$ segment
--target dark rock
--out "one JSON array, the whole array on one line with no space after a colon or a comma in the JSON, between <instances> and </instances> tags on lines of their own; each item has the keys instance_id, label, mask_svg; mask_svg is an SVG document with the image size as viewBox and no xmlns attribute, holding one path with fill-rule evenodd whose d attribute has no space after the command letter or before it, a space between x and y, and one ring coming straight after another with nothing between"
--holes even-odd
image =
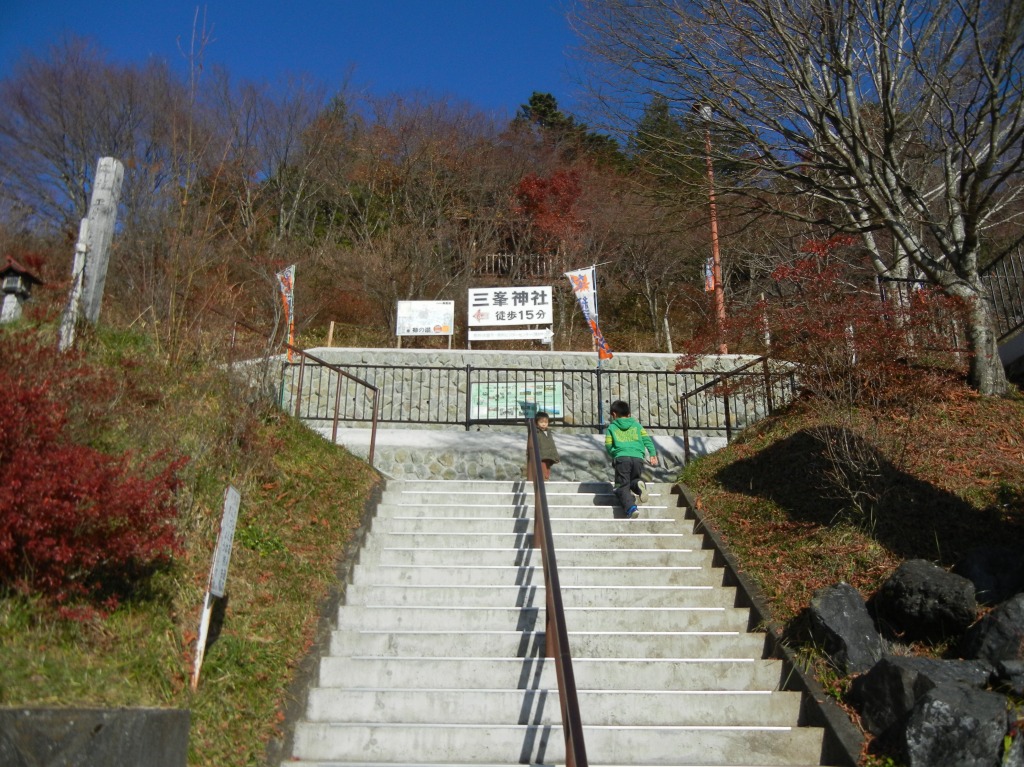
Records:
<instances>
[{"instance_id":1,"label":"dark rock","mask_svg":"<svg viewBox=\"0 0 1024 767\"><path fill-rule=\"evenodd\" d=\"M966 578L948 572L926 560L907 560L882 586L875 598L874 603L878 616L907 638L939 641L950 636L958 636L975 621L977 610L973 583Z\"/></svg>"},{"instance_id":2,"label":"dark rock","mask_svg":"<svg viewBox=\"0 0 1024 767\"><path fill-rule=\"evenodd\" d=\"M1007 693L1019 697L1024 697L1024 661L999 661L994 664L996 673L995 685Z\"/></svg>"},{"instance_id":3,"label":"dark rock","mask_svg":"<svg viewBox=\"0 0 1024 767\"><path fill-rule=\"evenodd\" d=\"M1011 598L995 608L968 630L964 640L964 657L982 659L995 663L999 661L1024 661L1024 592Z\"/></svg>"},{"instance_id":4,"label":"dark rock","mask_svg":"<svg viewBox=\"0 0 1024 767\"><path fill-rule=\"evenodd\" d=\"M989 664L979 661L936 660L917 657L887 657L878 662L869 672L852 680L849 699L860 711L864 725L873 734L881 736L903 722L921 697L930 690L941 685L958 685L981 689L985 687L994 671Z\"/></svg>"},{"instance_id":5,"label":"dark rock","mask_svg":"<svg viewBox=\"0 0 1024 767\"><path fill-rule=\"evenodd\" d=\"M1007 700L1005 696L960 685L942 684L926 692L914 706L903 731L903 748L908 767L995 767L1000 764L1007 724Z\"/></svg>"},{"instance_id":6,"label":"dark rock","mask_svg":"<svg viewBox=\"0 0 1024 767\"><path fill-rule=\"evenodd\" d=\"M968 552L953 568L953 572L971 580L975 586L976 600L983 604L997 604L1006 600L1018 593L1024 592L1024 552L1010 547L977 547Z\"/></svg>"},{"instance_id":7,"label":"dark rock","mask_svg":"<svg viewBox=\"0 0 1024 767\"><path fill-rule=\"evenodd\" d=\"M1009 748L1004 753L1000 767L1024 767L1024 732L1017 731L1013 737Z\"/></svg>"},{"instance_id":8,"label":"dark rock","mask_svg":"<svg viewBox=\"0 0 1024 767\"><path fill-rule=\"evenodd\" d=\"M811 601L809 611L812 636L823 648L830 661L843 675L865 672L884 656L882 642L859 592L849 584L842 583L816 591Z\"/></svg>"}]
</instances>

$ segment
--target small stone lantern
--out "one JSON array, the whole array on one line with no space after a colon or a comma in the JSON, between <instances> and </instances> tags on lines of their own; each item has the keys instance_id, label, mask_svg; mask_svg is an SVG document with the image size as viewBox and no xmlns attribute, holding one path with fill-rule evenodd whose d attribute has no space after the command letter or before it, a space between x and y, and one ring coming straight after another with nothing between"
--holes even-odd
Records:
<instances>
[{"instance_id":1,"label":"small stone lantern","mask_svg":"<svg viewBox=\"0 0 1024 767\"><path fill-rule=\"evenodd\" d=\"M30 297L33 286L43 284L41 280L25 268L10 256L6 256L6 264L0 271L0 286L2 286L3 303L0 312L0 323L6 323L14 321L21 317L23 303Z\"/></svg>"}]
</instances>

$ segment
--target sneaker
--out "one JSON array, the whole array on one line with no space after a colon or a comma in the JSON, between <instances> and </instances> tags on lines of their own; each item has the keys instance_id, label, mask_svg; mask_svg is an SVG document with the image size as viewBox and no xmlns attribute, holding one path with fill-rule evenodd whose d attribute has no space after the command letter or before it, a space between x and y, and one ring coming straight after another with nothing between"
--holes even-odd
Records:
<instances>
[{"instance_id":1,"label":"sneaker","mask_svg":"<svg viewBox=\"0 0 1024 767\"><path fill-rule=\"evenodd\" d=\"M639 512L636 506L631 506L626 513L627 518L631 519L635 519L639 517Z\"/></svg>"},{"instance_id":2,"label":"sneaker","mask_svg":"<svg viewBox=\"0 0 1024 767\"><path fill-rule=\"evenodd\" d=\"M649 500L649 495L647 487L645 481L638 481L637 485L639 492L638 496L640 504L647 504Z\"/></svg>"}]
</instances>

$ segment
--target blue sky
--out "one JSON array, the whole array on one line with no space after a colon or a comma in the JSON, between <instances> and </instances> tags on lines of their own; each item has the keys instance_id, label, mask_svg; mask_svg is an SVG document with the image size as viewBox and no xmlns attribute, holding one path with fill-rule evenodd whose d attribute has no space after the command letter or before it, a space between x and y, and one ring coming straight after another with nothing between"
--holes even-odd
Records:
<instances>
[{"instance_id":1,"label":"blue sky","mask_svg":"<svg viewBox=\"0 0 1024 767\"><path fill-rule=\"evenodd\" d=\"M166 60L184 74L185 66L178 42L187 48L197 7L213 37L205 53L206 63L224 65L234 78L277 83L290 74L307 73L332 90L348 78L358 91L376 95L419 94L468 102L490 114L512 116L534 91L553 93L564 111L573 111L579 89L572 76L571 49L577 42L565 18L563 0L211 0L202 5L182 0L109 0L97 3L84 0L0 0L0 79L10 75L14 64L26 50L40 54L67 33L90 38L115 62L142 62L152 56Z\"/></svg>"}]
</instances>

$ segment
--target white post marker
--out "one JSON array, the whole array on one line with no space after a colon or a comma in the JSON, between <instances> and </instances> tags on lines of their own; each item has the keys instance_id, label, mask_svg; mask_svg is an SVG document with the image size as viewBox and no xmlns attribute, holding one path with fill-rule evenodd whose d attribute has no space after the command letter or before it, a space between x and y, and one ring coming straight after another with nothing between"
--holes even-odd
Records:
<instances>
[{"instance_id":1,"label":"white post marker","mask_svg":"<svg viewBox=\"0 0 1024 767\"><path fill-rule=\"evenodd\" d=\"M193 692L197 689L200 672L204 657L206 641L208 634L214 598L224 597L227 576L240 502L240 493L232 485L226 489L220 532L201 614L191 686Z\"/></svg>"}]
</instances>

